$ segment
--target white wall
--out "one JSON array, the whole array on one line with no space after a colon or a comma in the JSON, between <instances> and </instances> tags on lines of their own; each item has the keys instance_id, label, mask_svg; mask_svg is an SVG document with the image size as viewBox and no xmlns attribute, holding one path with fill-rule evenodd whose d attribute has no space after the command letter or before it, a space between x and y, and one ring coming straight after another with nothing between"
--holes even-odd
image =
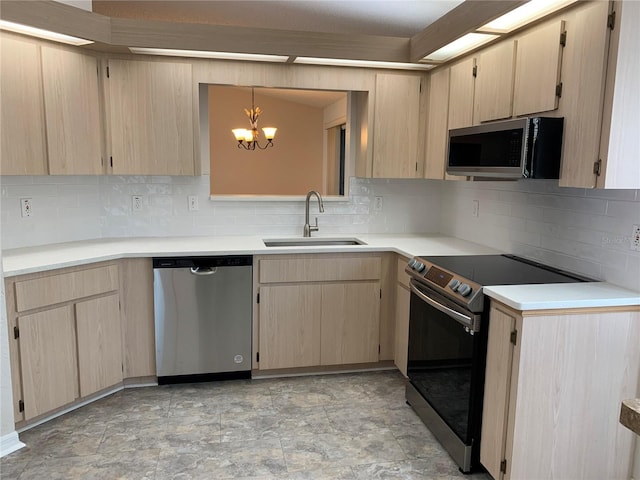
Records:
<instances>
[{"instance_id":1,"label":"white wall","mask_svg":"<svg viewBox=\"0 0 640 480\"><path fill-rule=\"evenodd\" d=\"M46 176L0 177L2 196L1 208L2 244L5 249L103 237L199 235L301 235L304 222L304 204L302 200L278 202L262 201L209 201L209 176L199 177L91 176ZM325 202L325 213L318 214L316 205L311 206L312 217L319 216L320 235L345 235L361 233L415 233L439 231L441 182L418 180L383 180L351 179L350 196L343 202ZM20 212L20 198L32 198L33 213L31 217L22 218ZM143 211L131 212L131 195L143 195ZM187 208L187 195L198 195L200 211L190 212ZM379 195L384 197L383 212L373 212L373 198Z\"/></svg>"},{"instance_id":2,"label":"white wall","mask_svg":"<svg viewBox=\"0 0 640 480\"><path fill-rule=\"evenodd\" d=\"M640 224L640 190L599 190L559 188L554 181L529 180L516 182L445 182L442 193L442 232L582 274L640 291L640 252L630 251L632 227ZM472 202L479 199L479 217L472 217Z\"/></svg>"}]
</instances>

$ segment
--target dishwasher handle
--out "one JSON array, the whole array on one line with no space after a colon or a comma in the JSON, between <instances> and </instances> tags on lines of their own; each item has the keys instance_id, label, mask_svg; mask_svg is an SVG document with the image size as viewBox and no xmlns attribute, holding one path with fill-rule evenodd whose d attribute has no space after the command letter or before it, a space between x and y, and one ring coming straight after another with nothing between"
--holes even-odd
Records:
<instances>
[{"instance_id":1,"label":"dishwasher handle","mask_svg":"<svg viewBox=\"0 0 640 480\"><path fill-rule=\"evenodd\" d=\"M217 267L191 267L190 270L191 274L195 275L204 276L212 275L216 273L217 271Z\"/></svg>"}]
</instances>

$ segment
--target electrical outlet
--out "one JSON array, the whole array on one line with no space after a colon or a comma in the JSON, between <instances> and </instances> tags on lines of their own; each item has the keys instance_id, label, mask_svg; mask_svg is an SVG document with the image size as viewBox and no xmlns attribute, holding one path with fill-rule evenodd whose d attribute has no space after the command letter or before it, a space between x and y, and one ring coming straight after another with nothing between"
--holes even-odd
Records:
<instances>
[{"instance_id":1,"label":"electrical outlet","mask_svg":"<svg viewBox=\"0 0 640 480\"><path fill-rule=\"evenodd\" d=\"M143 211L142 210L143 200L143 196L134 195L130 198L132 198L132 211L137 212Z\"/></svg>"},{"instance_id":2,"label":"electrical outlet","mask_svg":"<svg viewBox=\"0 0 640 480\"><path fill-rule=\"evenodd\" d=\"M32 216L33 211L32 210L32 199L30 198L22 198L21 200L20 198L21 208L21 216L24 217L28 217Z\"/></svg>"},{"instance_id":3,"label":"electrical outlet","mask_svg":"<svg viewBox=\"0 0 640 480\"><path fill-rule=\"evenodd\" d=\"M636 251L640 251L640 225L633 225L633 229L631 239L630 245L630 249Z\"/></svg>"},{"instance_id":4,"label":"electrical outlet","mask_svg":"<svg viewBox=\"0 0 640 480\"><path fill-rule=\"evenodd\" d=\"M189 195L188 198L188 210L191 211L198 211L199 209L198 197L195 195Z\"/></svg>"},{"instance_id":5,"label":"electrical outlet","mask_svg":"<svg viewBox=\"0 0 640 480\"><path fill-rule=\"evenodd\" d=\"M479 217L479 201L477 200L473 200L472 207L472 216L475 217Z\"/></svg>"},{"instance_id":6,"label":"electrical outlet","mask_svg":"<svg viewBox=\"0 0 640 480\"><path fill-rule=\"evenodd\" d=\"M374 197L374 211L379 212L381 212L383 209L383 197L381 196L378 196Z\"/></svg>"}]
</instances>

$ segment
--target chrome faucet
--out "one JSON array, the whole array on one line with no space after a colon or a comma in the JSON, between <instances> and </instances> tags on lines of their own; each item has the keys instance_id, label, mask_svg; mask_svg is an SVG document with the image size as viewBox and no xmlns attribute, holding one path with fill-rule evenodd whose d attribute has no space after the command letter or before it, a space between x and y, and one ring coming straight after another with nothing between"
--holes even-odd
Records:
<instances>
[{"instance_id":1,"label":"chrome faucet","mask_svg":"<svg viewBox=\"0 0 640 480\"><path fill-rule=\"evenodd\" d=\"M303 237L311 237L311 232L319 230L317 216L315 219L315 225L313 226L309 224L309 209L310 199L313 194L317 197L319 208L319 212L322 213L324 212L323 202L320 193L316 191L309 191L306 196L305 205L305 222L303 230Z\"/></svg>"}]
</instances>

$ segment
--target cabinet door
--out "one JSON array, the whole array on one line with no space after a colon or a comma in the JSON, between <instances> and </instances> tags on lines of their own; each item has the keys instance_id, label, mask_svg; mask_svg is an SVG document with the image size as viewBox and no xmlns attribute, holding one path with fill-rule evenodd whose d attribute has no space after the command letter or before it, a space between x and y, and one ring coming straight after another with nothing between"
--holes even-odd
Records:
<instances>
[{"instance_id":1,"label":"cabinet door","mask_svg":"<svg viewBox=\"0 0 640 480\"><path fill-rule=\"evenodd\" d=\"M475 96L475 114L474 119L476 123L508 118L512 116L513 85L516 42L508 40L482 51L478 57L477 64L477 72Z\"/></svg>"},{"instance_id":2,"label":"cabinet door","mask_svg":"<svg viewBox=\"0 0 640 480\"><path fill-rule=\"evenodd\" d=\"M260 339L260 345L259 350L260 356L259 369L272 369L311 366L320 364L320 326L321 304L321 287L315 283L310 285L290 285L264 286L260 287L259 319Z\"/></svg>"},{"instance_id":3,"label":"cabinet door","mask_svg":"<svg viewBox=\"0 0 640 480\"><path fill-rule=\"evenodd\" d=\"M507 419L511 382L514 345L510 340L511 334L515 329L516 318L492 306L490 316L487 351L485 389L483 409L480 458L482 464L495 480L499 480L503 475L500 470L500 465L505 456Z\"/></svg>"},{"instance_id":4,"label":"cabinet door","mask_svg":"<svg viewBox=\"0 0 640 480\"><path fill-rule=\"evenodd\" d=\"M18 324L20 331L20 357L21 361L25 415L25 420L32 418L60 407L73 401L78 397L78 378L76 348L76 336L72 306L62 307L19 317Z\"/></svg>"},{"instance_id":5,"label":"cabinet door","mask_svg":"<svg viewBox=\"0 0 640 480\"><path fill-rule=\"evenodd\" d=\"M192 69L190 64L180 63L109 60L109 105L113 174L168 175L194 175L193 98Z\"/></svg>"},{"instance_id":6,"label":"cabinet door","mask_svg":"<svg viewBox=\"0 0 640 480\"><path fill-rule=\"evenodd\" d=\"M5 175L47 175L47 166L42 79L40 63L40 51L38 45L34 43L15 39L3 34L0 40L0 68L2 72L2 80L0 84L1 125L1 155L0 174Z\"/></svg>"},{"instance_id":7,"label":"cabinet door","mask_svg":"<svg viewBox=\"0 0 640 480\"><path fill-rule=\"evenodd\" d=\"M122 306L122 333L124 378L156 376L155 341L153 275L152 260L148 258L124 259L120 265L120 298Z\"/></svg>"},{"instance_id":8,"label":"cabinet door","mask_svg":"<svg viewBox=\"0 0 640 480\"><path fill-rule=\"evenodd\" d=\"M473 126L474 91L475 85L474 67L476 62L475 58L470 58L452 66L451 69L449 99L449 105L448 128L451 129Z\"/></svg>"},{"instance_id":9,"label":"cabinet door","mask_svg":"<svg viewBox=\"0 0 640 480\"><path fill-rule=\"evenodd\" d=\"M396 338L394 363L403 375L407 376L408 344L409 325L410 303L410 292L405 286L398 284L396 291L396 327L395 336Z\"/></svg>"},{"instance_id":10,"label":"cabinet door","mask_svg":"<svg viewBox=\"0 0 640 480\"><path fill-rule=\"evenodd\" d=\"M373 177L378 178L415 178L417 172L419 132L420 77L416 75L377 74L376 78L374 124L373 151Z\"/></svg>"},{"instance_id":11,"label":"cabinet door","mask_svg":"<svg viewBox=\"0 0 640 480\"><path fill-rule=\"evenodd\" d=\"M78 356L80 392L80 396L84 397L121 382L123 378L121 328L119 301L119 296L115 294L105 297L79 302L75 305L78 346Z\"/></svg>"},{"instance_id":12,"label":"cabinet door","mask_svg":"<svg viewBox=\"0 0 640 480\"><path fill-rule=\"evenodd\" d=\"M380 297L380 282L357 282L351 283L322 285L321 346L321 365L378 362L379 335Z\"/></svg>"},{"instance_id":13,"label":"cabinet door","mask_svg":"<svg viewBox=\"0 0 640 480\"><path fill-rule=\"evenodd\" d=\"M560 81L562 53L561 35L564 29L564 22L559 20L549 24L535 29L518 39L515 72L514 97L514 108L513 115L517 116L554 110L558 108L559 97L556 93L556 87Z\"/></svg>"},{"instance_id":14,"label":"cabinet door","mask_svg":"<svg viewBox=\"0 0 640 480\"><path fill-rule=\"evenodd\" d=\"M596 175L594 171L594 164L599 158L599 146L602 127L602 112L604 93L607 55L609 44L610 31L608 27L609 2L588 2L584 7L576 11L573 21L567 23L567 42L563 54L563 94L561 100L561 108L565 118L563 137L563 153L559 185L565 187L580 187L593 188L596 184Z\"/></svg>"},{"instance_id":15,"label":"cabinet door","mask_svg":"<svg viewBox=\"0 0 640 480\"><path fill-rule=\"evenodd\" d=\"M432 179L443 179L446 165L448 141L448 124L449 90L450 69L446 68L437 71L432 74L430 80L428 115L428 126L426 134L426 155L425 178Z\"/></svg>"},{"instance_id":16,"label":"cabinet door","mask_svg":"<svg viewBox=\"0 0 640 480\"><path fill-rule=\"evenodd\" d=\"M50 174L71 175L94 175L102 173L101 124L97 58L63 49L42 46L42 72L46 118L46 127Z\"/></svg>"}]
</instances>

